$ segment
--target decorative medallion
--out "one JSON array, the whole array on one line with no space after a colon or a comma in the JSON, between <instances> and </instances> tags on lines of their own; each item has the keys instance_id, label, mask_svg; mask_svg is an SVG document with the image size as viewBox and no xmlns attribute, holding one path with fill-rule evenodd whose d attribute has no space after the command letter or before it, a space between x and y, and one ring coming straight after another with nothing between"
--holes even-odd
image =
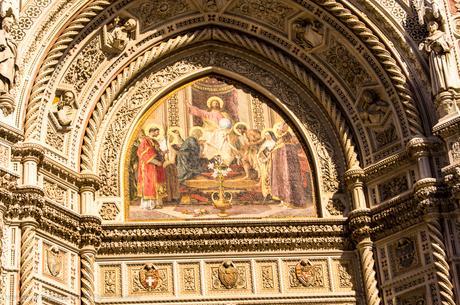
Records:
<instances>
[{"instance_id":1,"label":"decorative medallion","mask_svg":"<svg viewBox=\"0 0 460 305\"><path fill-rule=\"evenodd\" d=\"M158 269L156 269L156 267L151 264L147 264L143 266L143 267L139 272L139 279L141 284L145 289L150 291L151 290L155 289L158 285L160 281L160 275Z\"/></svg>"},{"instance_id":2,"label":"decorative medallion","mask_svg":"<svg viewBox=\"0 0 460 305\"><path fill-rule=\"evenodd\" d=\"M57 247L53 247L46 251L47 263L47 268L50 274L55 277L59 277L63 269L63 263L62 254Z\"/></svg>"},{"instance_id":3,"label":"decorative medallion","mask_svg":"<svg viewBox=\"0 0 460 305\"><path fill-rule=\"evenodd\" d=\"M238 271L234 265L232 261L224 261L218 270L218 276L220 281L225 288L229 289L234 288L238 280Z\"/></svg>"},{"instance_id":4,"label":"decorative medallion","mask_svg":"<svg viewBox=\"0 0 460 305\"><path fill-rule=\"evenodd\" d=\"M306 287L312 287L317 286L318 278L322 278L322 270L317 268L319 267L318 266L314 266L309 260L301 260L295 267L295 274L297 278L302 285Z\"/></svg>"}]
</instances>

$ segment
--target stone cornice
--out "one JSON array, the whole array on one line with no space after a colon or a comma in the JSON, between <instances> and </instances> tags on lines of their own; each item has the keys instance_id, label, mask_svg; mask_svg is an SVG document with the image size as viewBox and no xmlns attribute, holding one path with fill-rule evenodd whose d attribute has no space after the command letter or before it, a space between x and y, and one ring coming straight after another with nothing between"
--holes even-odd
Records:
<instances>
[{"instance_id":1,"label":"stone cornice","mask_svg":"<svg viewBox=\"0 0 460 305\"><path fill-rule=\"evenodd\" d=\"M20 142L22 143L17 143L14 147L13 145L12 154L12 159L15 160L24 162L27 159L35 159L37 163L41 163L43 161L45 153L45 149L43 148L41 144L36 143L24 142Z\"/></svg>"},{"instance_id":2,"label":"stone cornice","mask_svg":"<svg viewBox=\"0 0 460 305\"><path fill-rule=\"evenodd\" d=\"M57 177L66 181L67 181L72 184L76 184L79 178L79 174L71 169L45 156L45 157L41 165L41 168L45 171L56 176Z\"/></svg>"},{"instance_id":3,"label":"stone cornice","mask_svg":"<svg viewBox=\"0 0 460 305\"><path fill-rule=\"evenodd\" d=\"M364 179L365 182L371 181L396 169L411 163L411 161L408 157L407 152L402 152L395 154L377 162L363 169L365 174Z\"/></svg>"},{"instance_id":4,"label":"stone cornice","mask_svg":"<svg viewBox=\"0 0 460 305\"><path fill-rule=\"evenodd\" d=\"M433 128L433 133L438 136L445 138L454 135L459 134L460 128L460 115L459 115L445 122L436 124Z\"/></svg>"},{"instance_id":5,"label":"stone cornice","mask_svg":"<svg viewBox=\"0 0 460 305\"><path fill-rule=\"evenodd\" d=\"M23 132L20 130L0 122L0 139L3 139L8 141L12 143L15 143L23 140L24 138Z\"/></svg>"}]
</instances>

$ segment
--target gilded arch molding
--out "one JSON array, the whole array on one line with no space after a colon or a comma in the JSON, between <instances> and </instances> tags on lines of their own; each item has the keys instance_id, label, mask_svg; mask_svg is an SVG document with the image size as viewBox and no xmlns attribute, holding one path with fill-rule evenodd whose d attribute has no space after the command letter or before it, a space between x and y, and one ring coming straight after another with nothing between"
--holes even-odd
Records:
<instances>
[{"instance_id":1,"label":"gilded arch molding","mask_svg":"<svg viewBox=\"0 0 460 305\"><path fill-rule=\"evenodd\" d=\"M100 192L101 197L111 197L120 195L120 161L123 157L120 153L129 133L136 120L152 103L173 90L193 79L213 72L225 76L244 82L250 87L254 87L263 94L272 98L294 121L303 133L310 148L317 170L316 180L320 182L321 201L326 201L343 186L338 185L345 168L345 162L337 152L340 146L330 126L326 123L327 119L314 105L305 105L306 101L319 98L309 96L307 92L300 94L302 89L297 85L276 77L274 82L272 76L273 70L269 70L261 64L260 60L252 62L247 58L243 59L241 53L215 45L211 49L220 51L209 51L209 45L200 46L176 55L174 59L164 60L137 77L119 96L106 116L106 120L101 131L104 135L97 144L93 152L96 164L94 170L103 180ZM328 96L324 94L323 98Z\"/></svg>"},{"instance_id":2,"label":"gilded arch molding","mask_svg":"<svg viewBox=\"0 0 460 305\"><path fill-rule=\"evenodd\" d=\"M27 138L31 139L39 133L35 127L40 126L45 126L41 122L43 118L43 99L50 95L50 90L46 89L50 82L50 78L53 73L59 59L61 59L66 56L68 48L74 38L78 37L78 31L87 28L82 32L86 34L102 22L100 17L92 24L86 27L87 23L83 22L90 16L94 16L101 12L112 3L108 1L99 1L93 5L87 6L78 18L71 22L71 24L58 39L56 45L52 48L43 64L37 77L31 95L30 102L28 106L28 116L26 124L26 134ZM403 132L406 136L423 132L418 116L416 107L410 96L409 92L406 87L406 79L386 48L371 31L342 5L333 1L322 3L319 4L326 8L332 15L336 16L346 24L350 26L357 36L363 39L386 70L394 84L399 97L403 102L403 107L408 119L409 131ZM404 131L406 123L401 121ZM122 7L117 2L117 8Z\"/></svg>"}]
</instances>

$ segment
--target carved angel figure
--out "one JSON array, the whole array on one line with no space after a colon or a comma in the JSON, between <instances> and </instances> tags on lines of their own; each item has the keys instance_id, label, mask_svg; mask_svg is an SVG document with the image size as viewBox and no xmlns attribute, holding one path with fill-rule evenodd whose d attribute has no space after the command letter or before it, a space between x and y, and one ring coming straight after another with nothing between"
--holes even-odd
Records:
<instances>
[{"instance_id":1,"label":"carved angel figure","mask_svg":"<svg viewBox=\"0 0 460 305\"><path fill-rule=\"evenodd\" d=\"M435 96L444 91L451 89L456 89L460 88L460 81L456 69L452 52L453 45L444 31L439 30L439 24L435 21L429 21L428 26L428 35L419 46L419 50L423 50L429 55L429 63L431 80L432 94Z\"/></svg>"},{"instance_id":2,"label":"carved angel figure","mask_svg":"<svg viewBox=\"0 0 460 305\"><path fill-rule=\"evenodd\" d=\"M294 40L302 47L306 49L310 49L318 46L322 43L323 39L322 27L321 23L317 21L313 21L306 19L300 19L293 23L293 30Z\"/></svg>"},{"instance_id":3,"label":"carved angel figure","mask_svg":"<svg viewBox=\"0 0 460 305\"><path fill-rule=\"evenodd\" d=\"M116 17L112 25L104 26L102 36L103 45L103 49L107 52L116 54L122 52L126 47L130 39L132 39L135 32L137 23L135 19L131 18L124 20L119 17Z\"/></svg>"},{"instance_id":4,"label":"carved angel figure","mask_svg":"<svg viewBox=\"0 0 460 305\"><path fill-rule=\"evenodd\" d=\"M75 100L74 94L70 91L66 91L62 96L57 105L57 118L61 126L69 126L72 122L75 115L75 111L73 107L73 104Z\"/></svg>"}]
</instances>

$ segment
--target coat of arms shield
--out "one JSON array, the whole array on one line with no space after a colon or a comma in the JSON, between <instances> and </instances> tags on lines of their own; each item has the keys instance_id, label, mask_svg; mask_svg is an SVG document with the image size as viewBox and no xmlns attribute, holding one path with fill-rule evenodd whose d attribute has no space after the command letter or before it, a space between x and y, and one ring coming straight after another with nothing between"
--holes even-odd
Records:
<instances>
[{"instance_id":1,"label":"coat of arms shield","mask_svg":"<svg viewBox=\"0 0 460 305\"><path fill-rule=\"evenodd\" d=\"M58 248L54 247L52 247L52 248L46 251L47 259L47 268L49 272L52 276L57 277L59 276L63 268L63 262L61 253Z\"/></svg>"},{"instance_id":2,"label":"coat of arms shield","mask_svg":"<svg viewBox=\"0 0 460 305\"><path fill-rule=\"evenodd\" d=\"M301 260L295 267L295 273L297 278L302 285L306 287L310 287L315 286L315 284L317 277L317 271L315 266L308 260Z\"/></svg>"},{"instance_id":3,"label":"coat of arms shield","mask_svg":"<svg viewBox=\"0 0 460 305\"><path fill-rule=\"evenodd\" d=\"M156 269L156 267L151 264L146 264L139 272L139 279L141 284L145 289L150 291L151 290L155 289L158 285L160 281L160 275L158 269Z\"/></svg>"},{"instance_id":4,"label":"coat of arms shield","mask_svg":"<svg viewBox=\"0 0 460 305\"><path fill-rule=\"evenodd\" d=\"M225 288L229 289L234 288L238 280L238 271L236 267L234 265L232 261L226 261L219 267L218 272L218 276L220 281Z\"/></svg>"}]
</instances>

